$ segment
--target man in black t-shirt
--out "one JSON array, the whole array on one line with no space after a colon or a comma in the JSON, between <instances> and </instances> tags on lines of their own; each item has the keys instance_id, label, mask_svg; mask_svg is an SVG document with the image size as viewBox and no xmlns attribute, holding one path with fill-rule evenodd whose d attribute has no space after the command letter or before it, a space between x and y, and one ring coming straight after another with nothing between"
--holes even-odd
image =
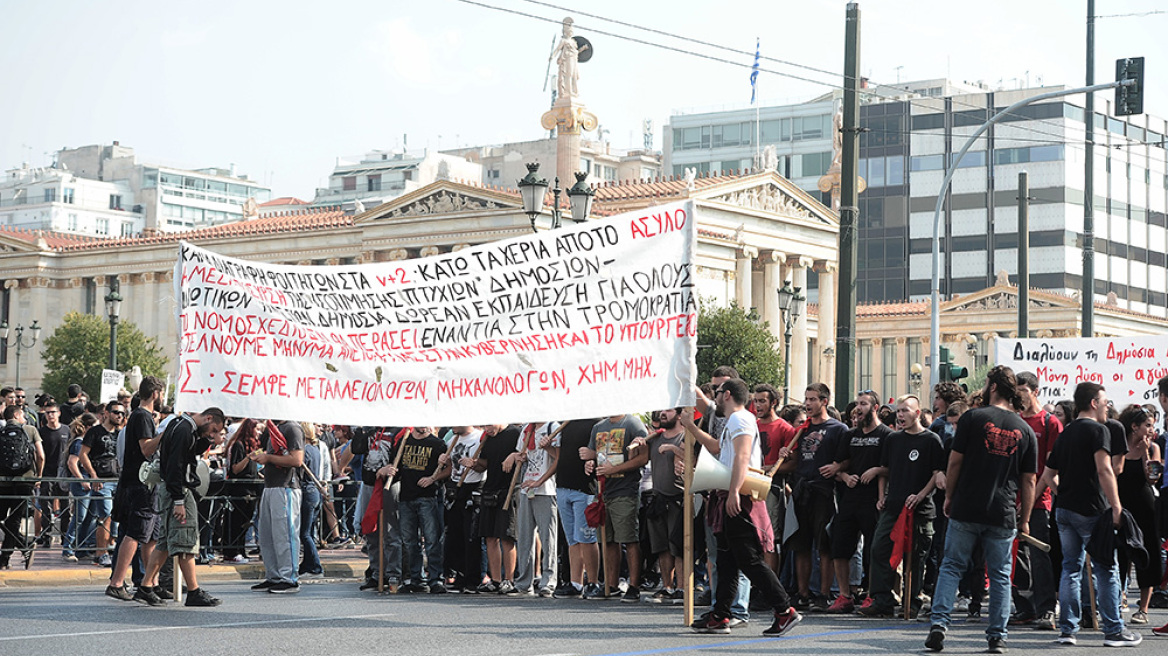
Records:
<instances>
[{"instance_id":1,"label":"man in black t-shirt","mask_svg":"<svg viewBox=\"0 0 1168 656\"><path fill-rule=\"evenodd\" d=\"M863 535L863 571L869 572L871 547L879 512L876 507L879 489L878 483L884 439L893 432L879 420L877 413L879 401L874 392L861 392L856 399L856 409L860 417L856 427L848 431L840 441L835 458L841 470L836 475L839 500L839 509L833 521L831 533L833 562L840 594L828 609L828 613L851 613L854 609L854 601L849 582L851 560L859 543L859 537Z\"/></svg>"},{"instance_id":2,"label":"man in black t-shirt","mask_svg":"<svg viewBox=\"0 0 1168 656\"><path fill-rule=\"evenodd\" d=\"M393 477L400 483L398 519L405 559L405 574L403 591L413 593L445 593L446 589L443 583L443 507L441 494L442 482L448 477L451 469L443 466L439 472L439 460L446 450L446 444L435 434L433 426L413 427L404 444L401 458ZM424 539L428 586L422 583L421 572L422 555L419 550Z\"/></svg>"},{"instance_id":3,"label":"man in black t-shirt","mask_svg":"<svg viewBox=\"0 0 1168 656\"><path fill-rule=\"evenodd\" d=\"M519 427L504 425L488 425L482 427L485 437L479 456L479 463L485 467L486 476L481 489L481 508L479 522L479 535L485 539L491 581L480 586L479 593L517 594L511 577L516 565L515 540L516 532L514 508L503 509L503 505L512 477L511 473L503 469L504 462L515 450L519 436Z\"/></svg>"},{"instance_id":4,"label":"man in black t-shirt","mask_svg":"<svg viewBox=\"0 0 1168 656\"><path fill-rule=\"evenodd\" d=\"M564 583L553 592L555 598L580 598L584 592L583 580L586 571L590 580L590 594L602 594L596 582L599 578L599 550L596 530L588 525L585 519L585 508L593 502L596 491L596 480L594 475L587 472L579 451L589 445L593 428L601 419L582 419L571 421L550 445L558 450L557 467L555 472L557 509L568 547L569 576L561 577Z\"/></svg>"},{"instance_id":5,"label":"man in black t-shirt","mask_svg":"<svg viewBox=\"0 0 1168 656\"><path fill-rule=\"evenodd\" d=\"M136 554L141 546L141 561L148 562L154 547L154 530L157 517L154 511L154 493L138 478L141 465L157 451L160 437L156 433L153 411L161 402L166 389L166 382L156 376L146 376L141 383L138 391L139 405L126 420L123 462L113 506L113 516L119 523L119 535L114 567L105 594L119 600L132 601L134 597L126 588L125 580Z\"/></svg>"},{"instance_id":6,"label":"man in black t-shirt","mask_svg":"<svg viewBox=\"0 0 1168 656\"><path fill-rule=\"evenodd\" d=\"M85 413L85 401L82 388L77 384L70 384L67 389L68 400L60 406L61 414L60 420L63 426L70 426L73 420Z\"/></svg>"},{"instance_id":7,"label":"man in black t-shirt","mask_svg":"<svg viewBox=\"0 0 1168 656\"><path fill-rule=\"evenodd\" d=\"M828 610L830 603L827 598L834 575L830 538L827 529L835 514L835 477L839 470L835 458L839 445L848 429L846 425L830 417L828 411L831 396L829 387L822 383L813 383L806 388L804 405L809 421L798 436L795 449L780 448L780 458L785 460L778 472L794 471L792 500L799 528L789 539L787 546L795 555L798 592L794 602L796 609ZM812 600L810 588L813 545L818 552L820 559L820 581L819 592Z\"/></svg>"},{"instance_id":8,"label":"man in black t-shirt","mask_svg":"<svg viewBox=\"0 0 1168 656\"><path fill-rule=\"evenodd\" d=\"M90 487L89 512L92 516L90 521L96 528L97 549L94 558L94 564L111 567L112 560L106 549L111 545L110 532L110 516L117 483L107 480L118 477L119 473L116 456L116 434L125 423L126 413L125 407L117 401L111 401L106 405L103 421L92 427L83 438L79 458L81 467L91 480ZM103 482L94 479L107 479Z\"/></svg>"},{"instance_id":9,"label":"man in black t-shirt","mask_svg":"<svg viewBox=\"0 0 1168 656\"><path fill-rule=\"evenodd\" d=\"M42 475L46 477L55 477L64 478L68 476L65 469L65 462L67 455L67 446L70 436L70 429L60 423L60 409L57 403L50 401L41 408L45 419L44 425L38 429L40 434L45 455L45 463ZM62 508L61 499L66 497L69 489L60 483L41 483L42 497L47 499L41 511L47 512L45 521L50 522L53 515L60 515L61 535L65 535L69 519L67 504ZM51 535L46 531L41 546L48 547L51 542Z\"/></svg>"},{"instance_id":10,"label":"man in black t-shirt","mask_svg":"<svg viewBox=\"0 0 1168 656\"><path fill-rule=\"evenodd\" d=\"M935 511L932 496L939 475L945 467L944 450L938 435L921 427L919 399L914 395L906 395L897 400L898 430L885 437L882 452L877 507L881 511L874 534L871 557L870 592L871 603L858 609L859 614L871 617L891 617L894 611L893 586L896 578L891 562L894 547L892 532L905 508L912 511L912 535L911 564L912 588L908 599L901 602L911 604L913 616L919 610L921 602L919 595L925 558L931 545Z\"/></svg>"},{"instance_id":11,"label":"man in black t-shirt","mask_svg":"<svg viewBox=\"0 0 1168 656\"><path fill-rule=\"evenodd\" d=\"M1009 367L998 365L988 373L982 397L989 405L965 413L958 422L946 473L945 513L949 518L944 556L938 575L931 611L932 626L925 646L932 651L941 651L960 579L967 571L973 551L978 545L982 547L990 583L988 627L986 631L990 653L1001 653L1005 648L1010 608L1012 549L1015 532L1028 534L1028 521L1034 500L1038 445L1033 430L1016 412L1022 408L1015 375Z\"/></svg>"},{"instance_id":12,"label":"man in black t-shirt","mask_svg":"<svg viewBox=\"0 0 1168 656\"><path fill-rule=\"evenodd\" d=\"M1111 435L1105 425L1107 418L1107 396L1103 386L1085 381L1078 385L1073 396L1077 418L1068 424L1056 442L1043 474L1043 483L1056 491L1056 517L1063 557L1059 594L1060 614L1060 644L1076 645L1081 615L1080 579L1087 546L1099 520L1106 522L1108 514L1114 527L1119 525L1122 511L1112 460L1114 452ZM1109 567L1094 562L1093 571L1099 612L1105 637L1104 646L1135 646L1143 640L1139 634L1126 629L1119 607L1121 590L1117 564L1114 558Z\"/></svg>"}]
</instances>

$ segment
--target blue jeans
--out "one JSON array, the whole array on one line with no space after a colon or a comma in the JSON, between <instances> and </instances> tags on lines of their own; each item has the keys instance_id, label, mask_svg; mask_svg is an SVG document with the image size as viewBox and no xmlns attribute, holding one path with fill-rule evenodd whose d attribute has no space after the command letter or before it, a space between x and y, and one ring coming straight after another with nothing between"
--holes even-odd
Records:
<instances>
[{"instance_id":1,"label":"blue jeans","mask_svg":"<svg viewBox=\"0 0 1168 656\"><path fill-rule=\"evenodd\" d=\"M321 506L320 490L313 484L307 484L302 489L300 513L301 517L300 530L300 540L302 555L302 561L299 568L301 574L315 574L323 572L316 543L315 529Z\"/></svg>"},{"instance_id":2,"label":"blue jeans","mask_svg":"<svg viewBox=\"0 0 1168 656\"><path fill-rule=\"evenodd\" d=\"M1065 509L1056 509L1056 518L1063 556L1059 593L1060 613L1059 626L1061 633L1072 634L1079 632L1082 607L1080 594L1081 580L1085 557L1085 550L1098 516L1090 517ZM1098 607L1104 634L1109 635L1124 632L1125 626L1119 611L1120 587L1117 563L1113 562L1110 568L1104 568L1092 563Z\"/></svg>"},{"instance_id":3,"label":"blue jeans","mask_svg":"<svg viewBox=\"0 0 1168 656\"><path fill-rule=\"evenodd\" d=\"M969 568L971 555L979 541L985 554L986 568L990 582L987 637L1006 639L1010 609L1012 556L1012 548L1015 530L1000 527L949 519L946 537L943 560L938 573L931 609L931 624L945 628L950 624L950 616L960 580Z\"/></svg>"},{"instance_id":4,"label":"blue jeans","mask_svg":"<svg viewBox=\"0 0 1168 656\"><path fill-rule=\"evenodd\" d=\"M443 539L444 522L442 501L438 496L413 499L399 502L398 515L407 570L405 578L414 584L421 584L421 545L424 540L425 548L427 581L432 584L442 581L444 548Z\"/></svg>"},{"instance_id":5,"label":"blue jeans","mask_svg":"<svg viewBox=\"0 0 1168 656\"><path fill-rule=\"evenodd\" d=\"M597 542L596 529L588 526L585 515L585 508L595 500L593 496L581 491L560 487L557 491L557 503L559 518L564 530L568 546L573 546L577 544L592 544Z\"/></svg>"},{"instance_id":6,"label":"blue jeans","mask_svg":"<svg viewBox=\"0 0 1168 656\"><path fill-rule=\"evenodd\" d=\"M84 482L74 482L69 484L69 489L72 505L72 517L63 539L63 555L67 556L74 555L85 546L94 535L98 511L105 509L100 506L100 498L101 492L93 492L88 487L88 479Z\"/></svg>"}]
</instances>

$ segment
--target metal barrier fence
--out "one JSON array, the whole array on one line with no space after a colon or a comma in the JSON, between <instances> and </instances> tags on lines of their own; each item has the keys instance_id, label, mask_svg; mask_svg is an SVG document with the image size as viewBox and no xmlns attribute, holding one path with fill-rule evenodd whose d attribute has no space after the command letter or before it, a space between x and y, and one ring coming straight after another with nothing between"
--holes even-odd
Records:
<instances>
[{"instance_id":1,"label":"metal barrier fence","mask_svg":"<svg viewBox=\"0 0 1168 656\"><path fill-rule=\"evenodd\" d=\"M59 548L63 556L74 555L79 561L92 553L95 560L101 557L99 543L112 550L118 531L111 515L118 479L85 479L54 477L0 477L0 533L4 537L0 552L0 564L7 563L17 550L24 555L26 568L37 553ZM207 494L198 500L200 539L200 560L206 560L218 553L230 556L238 554L244 557L256 545L246 537L253 530L256 511L264 485L263 479L225 479L212 476ZM359 536L353 530L353 518L359 482L339 480L327 483L328 495L322 495L311 533L319 548L338 548L357 545ZM100 490L87 489L94 483L102 483Z\"/></svg>"}]
</instances>

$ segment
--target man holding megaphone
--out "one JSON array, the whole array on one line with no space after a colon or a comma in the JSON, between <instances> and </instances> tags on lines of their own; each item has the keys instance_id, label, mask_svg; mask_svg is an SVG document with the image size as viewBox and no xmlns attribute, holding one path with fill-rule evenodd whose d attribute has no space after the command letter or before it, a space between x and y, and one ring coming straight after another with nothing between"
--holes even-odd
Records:
<instances>
[{"instance_id":1,"label":"man holding megaphone","mask_svg":"<svg viewBox=\"0 0 1168 656\"><path fill-rule=\"evenodd\" d=\"M765 503L765 493L757 500L741 492L750 468L760 468L762 463L760 440L755 416L744 408L750 397L750 387L738 377L724 381L716 390L714 398L719 414L728 418L718 436L712 436L697 427L689 409L681 417L681 421L707 451L730 469L729 490L713 490L707 512L707 524L716 537L717 551L716 566L719 571L714 608L704 623L693 627L699 633L729 634L730 607L737 593L739 571L761 592L763 600L774 609L774 623L762 634L775 637L787 634L803 617L790 605L790 598L775 574L763 561L764 550L773 549L773 535Z\"/></svg>"}]
</instances>

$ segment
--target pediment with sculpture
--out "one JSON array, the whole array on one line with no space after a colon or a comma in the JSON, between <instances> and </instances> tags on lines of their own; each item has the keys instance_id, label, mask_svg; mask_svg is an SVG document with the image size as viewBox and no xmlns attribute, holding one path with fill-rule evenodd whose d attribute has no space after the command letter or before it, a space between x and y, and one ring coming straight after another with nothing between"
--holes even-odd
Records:
<instances>
[{"instance_id":1,"label":"pediment with sculpture","mask_svg":"<svg viewBox=\"0 0 1168 656\"><path fill-rule=\"evenodd\" d=\"M805 219L833 224L839 222L827 208L811 197L801 198L808 195L800 189L787 189L771 180L766 180L762 183L738 189L716 192L707 197L707 200L722 202L739 207L773 213L788 217ZM702 197L699 191L695 196Z\"/></svg>"}]
</instances>

